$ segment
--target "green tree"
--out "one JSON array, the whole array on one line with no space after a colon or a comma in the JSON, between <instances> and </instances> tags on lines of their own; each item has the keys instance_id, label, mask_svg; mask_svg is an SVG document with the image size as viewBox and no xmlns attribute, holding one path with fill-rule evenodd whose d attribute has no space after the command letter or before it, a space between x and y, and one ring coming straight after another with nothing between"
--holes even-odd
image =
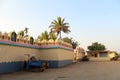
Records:
<instances>
[{"instance_id":1,"label":"green tree","mask_svg":"<svg viewBox=\"0 0 120 80\"><path fill-rule=\"evenodd\" d=\"M71 44L72 42L72 38L65 37L64 36L63 41Z\"/></svg>"},{"instance_id":2,"label":"green tree","mask_svg":"<svg viewBox=\"0 0 120 80\"><path fill-rule=\"evenodd\" d=\"M57 38L56 34L54 33L49 33L49 39L53 39L55 41Z\"/></svg>"},{"instance_id":3,"label":"green tree","mask_svg":"<svg viewBox=\"0 0 120 80\"><path fill-rule=\"evenodd\" d=\"M79 44L79 42L74 40L71 38L66 37L62 39L64 40L63 41L71 44L74 50Z\"/></svg>"},{"instance_id":4,"label":"green tree","mask_svg":"<svg viewBox=\"0 0 120 80\"><path fill-rule=\"evenodd\" d=\"M65 33L69 33L70 32L69 27L69 23L65 23L64 21L65 21L64 17L63 20L61 17L57 17L57 20L54 20L52 21L50 26L49 27L51 28L51 32L56 32L58 37L59 34L60 36L60 40L61 38L61 31Z\"/></svg>"},{"instance_id":5,"label":"green tree","mask_svg":"<svg viewBox=\"0 0 120 80\"><path fill-rule=\"evenodd\" d=\"M78 41L73 41L72 39L72 43L71 43L74 50L78 45L80 45Z\"/></svg>"},{"instance_id":6,"label":"green tree","mask_svg":"<svg viewBox=\"0 0 120 80\"><path fill-rule=\"evenodd\" d=\"M38 39L42 40L40 41L45 40L49 40L49 35L47 31L45 31L41 33L42 34L38 36Z\"/></svg>"},{"instance_id":7,"label":"green tree","mask_svg":"<svg viewBox=\"0 0 120 80\"><path fill-rule=\"evenodd\" d=\"M24 34L24 31L22 30L18 32L18 35L21 35L23 38Z\"/></svg>"},{"instance_id":8,"label":"green tree","mask_svg":"<svg viewBox=\"0 0 120 80\"><path fill-rule=\"evenodd\" d=\"M97 42L94 42L94 44L93 42L91 46L88 46L88 50L92 51L101 50L105 50L105 48L106 50L105 45L102 44Z\"/></svg>"}]
</instances>

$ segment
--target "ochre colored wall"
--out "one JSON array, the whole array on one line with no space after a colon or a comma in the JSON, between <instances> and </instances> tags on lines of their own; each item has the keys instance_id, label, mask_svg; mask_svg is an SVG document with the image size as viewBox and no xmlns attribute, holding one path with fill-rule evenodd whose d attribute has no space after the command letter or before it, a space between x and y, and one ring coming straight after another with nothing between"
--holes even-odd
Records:
<instances>
[{"instance_id":1,"label":"ochre colored wall","mask_svg":"<svg viewBox=\"0 0 120 80\"><path fill-rule=\"evenodd\" d=\"M38 59L38 56L39 52L40 54L39 49L35 49L22 47L13 46L5 45L0 45L0 62L10 62L19 61L23 61L27 59L27 55L26 57L25 54L31 54L31 53L35 54L35 55Z\"/></svg>"},{"instance_id":2,"label":"ochre colored wall","mask_svg":"<svg viewBox=\"0 0 120 80\"><path fill-rule=\"evenodd\" d=\"M49 49L39 49L29 48L14 46L4 45L0 45L0 62L7 62L22 61L26 60L29 58L24 54L35 54L35 56L37 59L44 60L73 60L74 55L73 57L73 51L72 50L68 50L60 48L55 48L51 49L53 48Z\"/></svg>"},{"instance_id":3,"label":"ochre colored wall","mask_svg":"<svg viewBox=\"0 0 120 80\"><path fill-rule=\"evenodd\" d=\"M103 57L104 58L99 57L101 58L89 57L89 60L92 61L110 61L110 58L106 57L105 58Z\"/></svg>"},{"instance_id":4,"label":"ochre colored wall","mask_svg":"<svg viewBox=\"0 0 120 80\"><path fill-rule=\"evenodd\" d=\"M24 64L23 61L28 60L28 56L24 55L27 54L34 54L37 59L43 61L47 61L49 63L49 67L54 68L56 68L64 66L68 64L74 63L73 62L73 50L71 49L66 49L59 46L48 47L44 48L29 48L25 46L19 47L21 46L14 45L16 46L9 44L0 44L0 74L2 73L6 73L19 71L23 69Z\"/></svg>"},{"instance_id":5,"label":"ochre colored wall","mask_svg":"<svg viewBox=\"0 0 120 80\"><path fill-rule=\"evenodd\" d=\"M39 59L46 60L72 60L74 56L73 55L73 51L72 50L68 50L62 49L56 48L58 49L44 49L40 50L39 57Z\"/></svg>"},{"instance_id":6,"label":"ochre colored wall","mask_svg":"<svg viewBox=\"0 0 120 80\"><path fill-rule=\"evenodd\" d=\"M109 53L109 58L111 58L115 57L115 53L113 52L111 53Z\"/></svg>"},{"instance_id":7,"label":"ochre colored wall","mask_svg":"<svg viewBox=\"0 0 120 80\"><path fill-rule=\"evenodd\" d=\"M72 59L73 61L74 55L73 51L66 50L62 49L58 49L57 51L58 55L58 60L71 60Z\"/></svg>"},{"instance_id":8,"label":"ochre colored wall","mask_svg":"<svg viewBox=\"0 0 120 80\"><path fill-rule=\"evenodd\" d=\"M41 49L39 52L39 59L44 60L58 60L58 53L57 55L58 50L57 52L58 49Z\"/></svg>"}]
</instances>

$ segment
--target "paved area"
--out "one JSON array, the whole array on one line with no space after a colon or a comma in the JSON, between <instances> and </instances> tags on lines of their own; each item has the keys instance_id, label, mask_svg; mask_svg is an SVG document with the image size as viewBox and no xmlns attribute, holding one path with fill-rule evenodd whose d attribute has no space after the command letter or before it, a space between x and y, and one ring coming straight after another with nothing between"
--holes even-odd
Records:
<instances>
[{"instance_id":1,"label":"paved area","mask_svg":"<svg viewBox=\"0 0 120 80\"><path fill-rule=\"evenodd\" d=\"M26 72L24 71L18 72L7 74L0 75L0 80L120 80L120 61L114 61L112 62L79 62L75 64L68 65L64 67L55 69L47 69L46 71L42 72Z\"/></svg>"}]
</instances>

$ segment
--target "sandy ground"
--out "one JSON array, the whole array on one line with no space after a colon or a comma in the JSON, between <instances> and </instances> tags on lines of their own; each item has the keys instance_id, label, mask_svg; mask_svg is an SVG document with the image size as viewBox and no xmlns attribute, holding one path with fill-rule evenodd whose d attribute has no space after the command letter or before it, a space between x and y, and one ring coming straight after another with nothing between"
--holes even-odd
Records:
<instances>
[{"instance_id":1,"label":"sandy ground","mask_svg":"<svg viewBox=\"0 0 120 80\"><path fill-rule=\"evenodd\" d=\"M43 72L26 72L24 71L12 73L0 75L0 80L120 80L120 61L115 61L111 62L79 62L75 64L68 65L64 67L60 68L52 69L48 69Z\"/></svg>"}]
</instances>

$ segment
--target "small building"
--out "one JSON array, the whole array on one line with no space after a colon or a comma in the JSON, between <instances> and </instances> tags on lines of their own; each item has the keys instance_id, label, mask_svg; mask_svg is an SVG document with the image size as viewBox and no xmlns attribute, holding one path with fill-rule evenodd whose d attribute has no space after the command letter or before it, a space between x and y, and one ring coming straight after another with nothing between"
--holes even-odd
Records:
<instances>
[{"instance_id":1,"label":"small building","mask_svg":"<svg viewBox=\"0 0 120 80\"><path fill-rule=\"evenodd\" d=\"M114 57L115 57L116 53L117 52L106 50L108 51L99 50L97 51L87 51L87 54L90 59L90 60L95 61L106 61L107 59L107 61Z\"/></svg>"}]
</instances>

